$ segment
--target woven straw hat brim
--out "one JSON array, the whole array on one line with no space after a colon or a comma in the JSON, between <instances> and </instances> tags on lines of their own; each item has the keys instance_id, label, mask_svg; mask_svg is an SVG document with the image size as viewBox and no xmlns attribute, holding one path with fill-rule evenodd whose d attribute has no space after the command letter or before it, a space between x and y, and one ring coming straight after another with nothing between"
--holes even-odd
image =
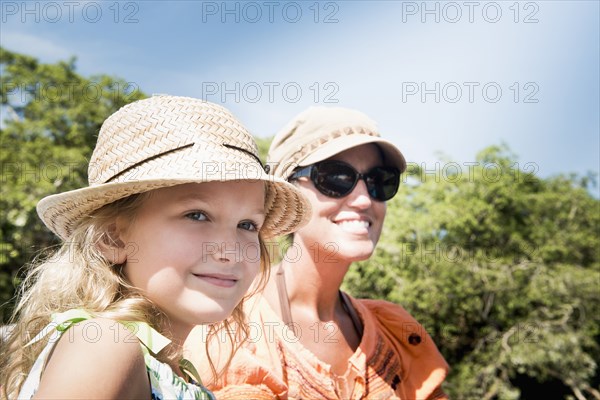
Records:
<instances>
[{"instance_id":1,"label":"woven straw hat brim","mask_svg":"<svg viewBox=\"0 0 600 400\"><path fill-rule=\"evenodd\" d=\"M131 195L150 191L156 189L170 187L182 184L210 182L212 180L200 179L159 179L134 182L127 182L111 183L93 187L88 187L45 197L38 203L37 208L38 215L48 228L64 240L68 239L79 222L84 218L103 206ZM304 196L291 184L273 176L264 176L257 180L264 181L267 186L265 202L265 209L266 217L261 232L263 238L268 239L287 234L305 225L310 217L311 208Z\"/></svg>"},{"instance_id":2,"label":"woven straw hat brim","mask_svg":"<svg viewBox=\"0 0 600 400\"><path fill-rule=\"evenodd\" d=\"M130 195L185 183L246 180L266 182L265 221L260 232L265 239L292 232L306 223L310 216L310 205L300 192L292 185L266 173L258 157L258 149L252 136L228 110L221 106L198 99L175 96L160 95L128 104L106 119L101 128L96 146L89 163L88 174L89 187L49 196L39 202L37 208L39 217L51 230L63 239L67 240L82 219L103 206Z\"/></svg>"}]
</instances>

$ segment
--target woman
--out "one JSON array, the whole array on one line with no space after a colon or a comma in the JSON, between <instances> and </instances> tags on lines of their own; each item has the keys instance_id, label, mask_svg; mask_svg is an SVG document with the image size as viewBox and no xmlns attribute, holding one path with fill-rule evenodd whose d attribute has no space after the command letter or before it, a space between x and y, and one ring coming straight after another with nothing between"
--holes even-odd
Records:
<instances>
[{"instance_id":1,"label":"woman","mask_svg":"<svg viewBox=\"0 0 600 400\"><path fill-rule=\"evenodd\" d=\"M394 196L398 188L400 174L407 168L403 155L393 144L380 138L375 123L361 112L340 108L312 107L300 114L275 136L269 152L269 165L273 174L294 183L308 199L312 207L312 216L307 225L295 232L281 263L275 266L264 293L248 304L250 334L248 343L235 356L223 378L211 386L218 398L315 398L342 399L375 398L426 399L447 398L441 389L448 367L429 335L402 307L385 301L357 300L340 291L340 286L352 262L369 259L380 237L386 212L386 201Z\"/></svg>"}]
</instances>

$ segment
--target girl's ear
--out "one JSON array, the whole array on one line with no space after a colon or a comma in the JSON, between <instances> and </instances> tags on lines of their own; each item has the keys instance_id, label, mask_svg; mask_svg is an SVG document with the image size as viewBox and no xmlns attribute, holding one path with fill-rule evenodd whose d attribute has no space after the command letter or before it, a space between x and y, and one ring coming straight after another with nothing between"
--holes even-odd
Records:
<instances>
[{"instance_id":1,"label":"girl's ear","mask_svg":"<svg viewBox=\"0 0 600 400\"><path fill-rule=\"evenodd\" d=\"M103 256L113 264L124 264L127 260L127 256L125 243L121 238L120 231L116 221L108 226L100 241L99 240L98 246Z\"/></svg>"}]
</instances>

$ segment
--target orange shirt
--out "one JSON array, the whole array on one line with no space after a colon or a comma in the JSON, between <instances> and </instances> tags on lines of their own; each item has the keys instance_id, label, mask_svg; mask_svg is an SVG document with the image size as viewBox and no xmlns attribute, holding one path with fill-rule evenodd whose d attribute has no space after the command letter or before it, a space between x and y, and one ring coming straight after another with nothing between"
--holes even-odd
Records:
<instances>
[{"instance_id":1,"label":"orange shirt","mask_svg":"<svg viewBox=\"0 0 600 400\"><path fill-rule=\"evenodd\" d=\"M229 368L216 385L209 387L218 399L332 399L448 399L440 387L446 376L448 366L430 337L411 315L400 306L381 300L359 300L350 298L363 323L364 333L358 348L348 362L348 368L344 376L337 376L330 371L330 366L321 361L298 342L300 335L314 332L296 332L298 337L286 326L261 296L257 296L248 302L247 310L250 332L248 341L236 353Z\"/></svg>"}]
</instances>

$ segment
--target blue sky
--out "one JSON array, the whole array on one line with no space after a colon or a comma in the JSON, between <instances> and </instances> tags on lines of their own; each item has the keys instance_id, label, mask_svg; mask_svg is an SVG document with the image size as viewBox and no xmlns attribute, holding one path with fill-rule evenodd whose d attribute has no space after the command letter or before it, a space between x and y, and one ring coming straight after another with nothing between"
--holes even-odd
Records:
<instances>
[{"instance_id":1,"label":"blue sky","mask_svg":"<svg viewBox=\"0 0 600 400\"><path fill-rule=\"evenodd\" d=\"M148 94L165 93L198 97L225 105L257 136L271 136L297 113L314 104L359 108L378 122L382 135L399 146L409 162L420 164L431 170L444 167L440 160L451 159L462 165L473 161L477 152L487 146L506 142L517 155L521 166L535 165L537 175L546 177L560 173L599 171L600 144L599 59L600 52L599 1L474 2L316 1L281 2L163 1L84 1L28 2L1 1L1 46L53 63L76 55L78 72L86 76L102 73L120 76Z\"/></svg>"}]
</instances>

